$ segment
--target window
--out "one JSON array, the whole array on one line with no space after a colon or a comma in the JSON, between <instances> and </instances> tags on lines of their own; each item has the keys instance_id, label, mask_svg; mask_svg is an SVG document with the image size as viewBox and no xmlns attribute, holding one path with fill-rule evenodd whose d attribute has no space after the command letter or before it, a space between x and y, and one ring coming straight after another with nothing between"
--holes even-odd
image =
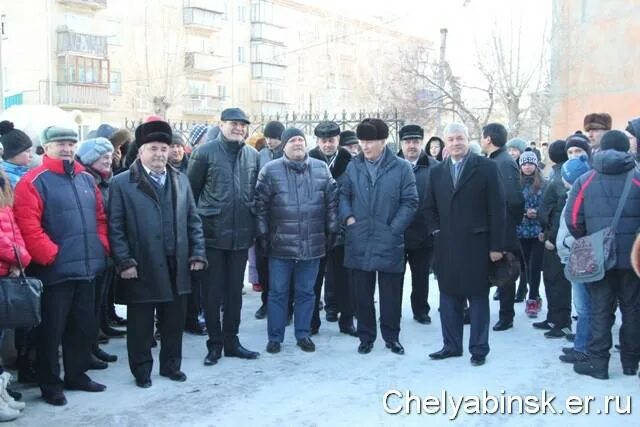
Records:
<instances>
[{"instance_id":1,"label":"window","mask_svg":"<svg viewBox=\"0 0 640 427\"><path fill-rule=\"evenodd\" d=\"M195 80L187 80L188 94L191 95L209 95L208 85L207 81Z\"/></svg>"},{"instance_id":2,"label":"window","mask_svg":"<svg viewBox=\"0 0 640 427\"><path fill-rule=\"evenodd\" d=\"M110 93L113 95L121 95L122 93L122 89L121 72L119 71L111 71L110 74Z\"/></svg>"},{"instance_id":3,"label":"window","mask_svg":"<svg viewBox=\"0 0 640 427\"><path fill-rule=\"evenodd\" d=\"M238 22L243 23L245 23L247 20L247 10L246 6L241 6L243 5L239 6L238 5L237 14L237 18Z\"/></svg>"},{"instance_id":4,"label":"window","mask_svg":"<svg viewBox=\"0 0 640 427\"><path fill-rule=\"evenodd\" d=\"M109 60L70 55L58 57L58 81L65 83L90 84L98 84L105 85L109 84Z\"/></svg>"},{"instance_id":5,"label":"window","mask_svg":"<svg viewBox=\"0 0 640 427\"><path fill-rule=\"evenodd\" d=\"M239 46L237 49L237 62L240 63L245 63L246 61L245 54L245 50L243 46Z\"/></svg>"},{"instance_id":6,"label":"window","mask_svg":"<svg viewBox=\"0 0 640 427\"><path fill-rule=\"evenodd\" d=\"M225 99L226 97L226 86L224 85L218 85L218 97L222 99Z\"/></svg>"}]
</instances>

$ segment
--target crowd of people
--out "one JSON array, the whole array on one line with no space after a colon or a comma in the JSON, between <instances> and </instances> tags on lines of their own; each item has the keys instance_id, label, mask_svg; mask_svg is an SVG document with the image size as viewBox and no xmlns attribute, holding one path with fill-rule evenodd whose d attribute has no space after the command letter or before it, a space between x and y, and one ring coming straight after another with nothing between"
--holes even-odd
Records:
<instances>
[{"instance_id":1,"label":"crowd of people","mask_svg":"<svg viewBox=\"0 0 640 427\"><path fill-rule=\"evenodd\" d=\"M159 374L179 383L188 379L181 369L183 332L206 336L203 364L211 367L226 357L257 359L261 353L245 348L239 340L245 270L255 291L262 292L262 303L254 318L267 320L266 353L280 353L287 325L292 322L297 347L308 353L316 350L312 337L321 327L320 311L346 335L358 338L357 353L371 353L379 330L387 349L401 356L405 351L400 339L403 285L408 263L413 319L420 324L430 325L429 282L431 271L437 279L443 345L428 357L437 360L463 355L463 324L470 323L469 353L472 366L483 366L489 353L490 287L496 266L516 259L521 267L518 287L513 276L498 286L493 298L500 302L499 321L491 328L498 333L513 327L516 303L523 302L526 315L535 319L544 307L540 286L543 277L547 309L546 318L532 324L548 338L565 338L573 344L562 349L561 362L572 363L576 373L607 380L616 308L623 313L618 345L624 375L637 375L640 356L640 280L634 269L640 265L640 244L635 241L640 222L640 173L635 163L640 119L632 119L625 131L611 130L612 120L607 113L588 114L584 121L584 130L540 147L517 138L508 140L507 128L496 122L483 127L480 142L471 143L466 126L454 122L425 142L424 128L410 123L399 130L399 152L391 151L388 124L377 118L364 119L353 132L324 120L315 127L315 148L303 131L272 120L257 135L249 135L249 118L240 108L224 109L218 126L194 125L187 142L159 117L151 116L131 132L104 124L81 142L74 130L50 125L41 135L42 162L33 168L33 142L9 121L0 122L0 141L4 149L0 171L0 276L18 276L21 265L44 285L41 297L42 321L34 330L15 330L17 381L39 386L44 401L57 407L67 404L64 390L100 392L107 388L88 377L89 369L104 369L118 358L99 347L108 339L126 336L128 363L137 387L152 387L152 349L160 341ZM574 240L609 226L619 216L615 231L615 266L595 283L570 283L564 272ZM14 378L0 367L0 420L17 419L25 405L10 384ZM117 316L113 303L126 304L126 319ZM378 284L379 316L373 299ZM578 318L574 328L572 301ZM61 378L60 347L64 374Z\"/></svg>"}]
</instances>

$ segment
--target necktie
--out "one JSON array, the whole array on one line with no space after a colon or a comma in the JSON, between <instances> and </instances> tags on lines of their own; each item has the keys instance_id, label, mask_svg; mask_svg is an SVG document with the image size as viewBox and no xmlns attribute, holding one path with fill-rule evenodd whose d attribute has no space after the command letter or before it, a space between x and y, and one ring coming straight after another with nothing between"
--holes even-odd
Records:
<instances>
[{"instance_id":1,"label":"necktie","mask_svg":"<svg viewBox=\"0 0 640 427\"><path fill-rule=\"evenodd\" d=\"M166 173L166 171L159 172L151 171L150 170L149 174L154 184L159 187L162 187L164 184Z\"/></svg>"},{"instance_id":2,"label":"necktie","mask_svg":"<svg viewBox=\"0 0 640 427\"><path fill-rule=\"evenodd\" d=\"M454 165L454 186L457 186L459 178L462 165L462 164L461 160Z\"/></svg>"}]
</instances>

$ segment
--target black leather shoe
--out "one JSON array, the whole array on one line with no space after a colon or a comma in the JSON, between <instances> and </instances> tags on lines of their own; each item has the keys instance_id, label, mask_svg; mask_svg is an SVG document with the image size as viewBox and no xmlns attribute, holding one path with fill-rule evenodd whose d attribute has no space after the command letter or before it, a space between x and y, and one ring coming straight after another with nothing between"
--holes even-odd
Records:
<instances>
[{"instance_id":1,"label":"black leather shoe","mask_svg":"<svg viewBox=\"0 0 640 427\"><path fill-rule=\"evenodd\" d=\"M196 323L190 323L185 326L185 332L186 332L193 335L200 336L205 336L208 334L206 329L207 328L203 326L198 322L194 322Z\"/></svg>"},{"instance_id":2,"label":"black leather shoe","mask_svg":"<svg viewBox=\"0 0 640 427\"><path fill-rule=\"evenodd\" d=\"M117 361L117 356L112 354L110 354L99 348L93 350L93 355L100 360L104 362L110 362L112 363Z\"/></svg>"},{"instance_id":3,"label":"black leather shoe","mask_svg":"<svg viewBox=\"0 0 640 427\"><path fill-rule=\"evenodd\" d=\"M224 350L224 356L227 357L238 357L236 358L251 360L259 358L260 353L258 352L251 351L245 348L237 341L234 346L225 345Z\"/></svg>"},{"instance_id":4,"label":"black leather shoe","mask_svg":"<svg viewBox=\"0 0 640 427\"><path fill-rule=\"evenodd\" d=\"M306 337L305 338L298 340L297 341L297 346L300 347L303 351L308 352L315 352L315 345L311 339L312 338Z\"/></svg>"},{"instance_id":5,"label":"black leather shoe","mask_svg":"<svg viewBox=\"0 0 640 427\"><path fill-rule=\"evenodd\" d=\"M565 354L569 354L575 351L573 347L562 347L561 351Z\"/></svg>"},{"instance_id":6,"label":"black leather shoe","mask_svg":"<svg viewBox=\"0 0 640 427\"><path fill-rule=\"evenodd\" d=\"M204 359L204 365L207 366L215 365L221 357L221 349L219 348L213 348L213 349L209 351Z\"/></svg>"},{"instance_id":7,"label":"black leather shoe","mask_svg":"<svg viewBox=\"0 0 640 427\"><path fill-rule=\"evenodd\" d=\"M453 357L458 357L462 356L462 353L455 353L446 348L442 348L442 349L436 352L429 354L429 358L436 360L440 360Z\"/></svg>"},{"instance_id":8,"label":"black leather shoe","mask_svg":"<svg viewBox=\"0 0 640 427\"><path fill-rule=\"evenodd\" d=\"M546 330L548 331L552 329L553 328L553 324L552 324L546 320L539 322L534 322L532 325L534 328L542 330Z\"/></svg>"},{"instance_id":9,"label":"black leather shoe","mask_svg":"<svg viewBox=\"0 0 640 427\"><path fill-rule=\"evenodd\" d=\"M89 368L87 369L94 370L101 370L106 369L108 368L108 364L106 362L99 359L92 353L90 356L90 361Z\"/></svg>"},{"instance_id":10,"label":"black leather shoe","mask_svg":"<svg viewBox=\"0 0 640 427\"><path fill-rule=\"evenodd\" d=\"M495 331L504 331L513 328L513 323L514 322L510 321L499 320L493 327L492 329Z\"/></svg>"},{"instance_id":11,"label":"black leather shoe","mask_svg":"<svg viewBox=\"0 0 640 427\"><path fill-rule=\"evenodd\" d=\"M470 359L470 361L471 365L476 366L480 366L485 364L486 359L484 356L480 356L472 355Z\"/></svg>"},{"instance_id":12,"label":"black leather shoe","mask_svg":"<svg viewBox=\"0 0 640 427\"><path fill-rule=\"evenodd\" d=\"M567 333L571 333L569 328L562 329L564 328L553 327L552 329L544 333L545 338L561 338L566 337Z\"/></svg>"},{"instance_id":13,"label":"black leather shoe","mask_svg":"<svg viewBox=\"0 0 640 427\"><path fill-rule=\"evenodd\" d=\"M182 371L178 370L174 371L168 372L160 372L160 376L166 377L173 381L179 382L183 382L186 381L187 377Z\"/></svg>"},{"instance_id":14,"label":"black leather shoe","mask_svg":"<svg viewBox=\"0 0 640 427\"><path fill-rule=\"evenodd\" d=\"M338 320L338 314L336 311L332 310L325 310L326 314L326 318L327 322L337 322Z\"/></svg>"},{"instance_id":15,"label":"black leather shoe","mask_svg":"<svg viewBox=\"0 0 640 427\"><path fill-rule=\"evenodd\" d=\"M256 312L254 316L255 316L256 319L263 319L267 317L267 307L264 303Z\"/></svg>"},{"instance_id":16,"label":"black leather shoe","mask_svg":"<svg viewBox=\"0 0 640 427\"><path fill-rule=\"evenodd\" d=\"M359 346L358 347L358 353L363 354L367 354L371 352L373 348L374 345L373 342L361 342Z\"/></svg>"},{"instance_id":17,"label":"black leather shoe","mask_svg":"<svg viewBox=\"0 0 640 427\"><path fill-rule=\"evenodd\" d=\"M275 354L280 352L281 350L281 344L278 342L273 341L269 341L266 347L266 351L271 354Z\"/></svg>"},{"instance_id":18,"label":"black leather shoe","mask_svg":"<svg viewBox=\"0 0 640 427\"><path fill-rule=\"evenodd\" d=\"M106 386L93 381L89 379L89 380L84 382L78 383L69 382L65 381L65 388L68 390L75 390L89 392L102 392L106 390Z\"/></svg>"},{"instance_id":19,"label":"black leather shoe","mask_svg":"<svg viewBox=\"0 0 640 427\"><path fill-rule=\"evenodd\" d=\"M638 370L637 368L629 367L624 367L623 370L623 374L626 375L630 376L634 376L637 374Z\"/></svg>"},{"instance_id":20,"label":"black leather shoe","mask_svg":"<svg viewBox=\"0 0 640 427\"><path fill-rule=\"evenodd\" d=\"M357 331L353 324L349 324L347 325L340 325L339 329L341 333L349 335L355 337L357 337Z\"/></svg>"},{"instance_id":21,"label":"black leather shoe","mask_svg":"<svg viewBox=\"0 0 640 427\"><path fill-rule=\"evenodd\" d=\"M569 363L573 364L575 363L587 361L589 359L587 354L579 352L573 349L569 349L572 351L567 352L564 354L559 356L559 360L565 363Z\"/></svg>"},{"instance_id":22,"label":"black leather shoe","mask_svg":"<svg viewBox=\"0 0 640 427\"><path fill-rule=\"evenodd\" d=\"M423 314L419 315L414 315L413 317L416 322L426 325L431 324L431 317L426 314Z\"/></svg>"},{"instance_id":23,"label":"black leather shoe","mask_svg":"<svg viewBox=\"0 0 640 427\"><path fill-rule=\"evenodd\" d=\"M587 375L597 379L605 380L610 378L609 377L607 369L601 369L595 366L591 361L587 360L588 361L578 362L574 363L573 367L575 372L582 375Z\"/></svg>"},{"instance_id":24,"label":"black leather shoe","mask_svg":"<svg viewBox=\"0 0 640 427\"><path fill-rule=\"evenodd\" d=\"M135 381L136 385L141 388L148 388L152 386L152 382L150 378L146 377L148 378L136 378Z\"/></svg>"},{"instance_id":25,"label":"black leather shoe","mask_svg":"<svg viewBox=\"0 0 640 427\"><path fill-rule=\"evenodd\" d=\"M126 331L118 330L108 325L104 327L103 326L102 330L107 337L112 338L122 338L126 335Z\"/></svg>"},{"instance_id":26,"label":"black leather shoe","mask_svg":"<svg viewBox=\"0 0 640 427\"><path fill-rule=\"evenodd\" d=\"M62 390L43 392L42 395L43 400L47 403L54 406L63 406L67 404L67 400Z\"/></svg>"},{"instance_id":27,"label":"black leather shoe","mask_svg":"<svg viewBox=\"0 0 640 427\"><path fill-rule=\"evenodd\" d=\"M400 343L396 341L397 342L386 342L385 347L386 345L386 348L390 349L392 353L400 355L404 355L405 352L403 347Z\"/></svg>"}]
</instances>

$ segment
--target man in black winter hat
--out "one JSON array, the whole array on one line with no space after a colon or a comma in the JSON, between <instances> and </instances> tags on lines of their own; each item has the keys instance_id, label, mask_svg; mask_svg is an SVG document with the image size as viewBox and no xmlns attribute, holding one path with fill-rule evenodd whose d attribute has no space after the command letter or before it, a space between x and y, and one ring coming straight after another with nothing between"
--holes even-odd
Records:
<instances>
[{"instance_id":1,"label":"man in black winter hat","mask_svg":"<svg viewBox=\"0 0 640 427\"><path fill-rule=\"evenodd\" d=\"M339 145L343 147L349 151L352 156L356 156L360 152L359 145L359 141L357 137L355 132L350 130L346 130L340 134L340 138Z\"/></svg>"},{"instance_id":2,"label":"man in black winter hat","mask_svg":"<svg viewBox=\"0 0 640 427\"><path fill-rule=\"evenodd\" d=\"M314 289L316 293L316 301L311 326L312 333L317 333L321 323L319 313L320 292L323 280L325 284L325 309L327 322L337 322L340 313L339 328L341 332L349 335L356 336L356 331L353 325L353 303L351 295L351 284L349 280L349 272L344 266L344 236L341 232L334 241L330 241L326 257L321 260L317 278ZM351 154L344 148L339 146L340 129L337 123L330 121L322 121L316 126L314 133L317 139L317 147L309 151L309 156L325 162L328 166L334 179L340 184L343 179L344 173L351 159Z\"/></svg>"},{"instance_id":3,"label":"man in black winter hat","mask_svg":"<svg viewBox=\"0 0 640 427\"><path fill-rule=\"evenodd\" d=\"M384 121L375 118L365 120L358 125L356 133L361 142L362 152L349 163L341 186L339 210L340 221L346 226L345 237L345 266L353 270L353 282L356 298L357 332L360 342L358 353L365 354L371 352L377 335L377 330L374 297L376 278L379 285L380 311L380 328L386 347L396 354L404 354L404 349L399 341L403 276L405 267L404 234L413 219L418 207L418 197L414 175L410 163L397 157L386 144L389 132L388 127Z\"/></svg>"},{"instance_id":4,"label":"man in black winter hat","mask_svg":"<svg viewBox=\"0 0 640 427\"><path fill-rule=\"evenodd\" d=\"M568 137L566 140L565 147L568 159L578 158L583 155L585 155L590 158L592 153L592 149L589 140L584 134L576 132Z\"/></svg>"}]
</instances>

